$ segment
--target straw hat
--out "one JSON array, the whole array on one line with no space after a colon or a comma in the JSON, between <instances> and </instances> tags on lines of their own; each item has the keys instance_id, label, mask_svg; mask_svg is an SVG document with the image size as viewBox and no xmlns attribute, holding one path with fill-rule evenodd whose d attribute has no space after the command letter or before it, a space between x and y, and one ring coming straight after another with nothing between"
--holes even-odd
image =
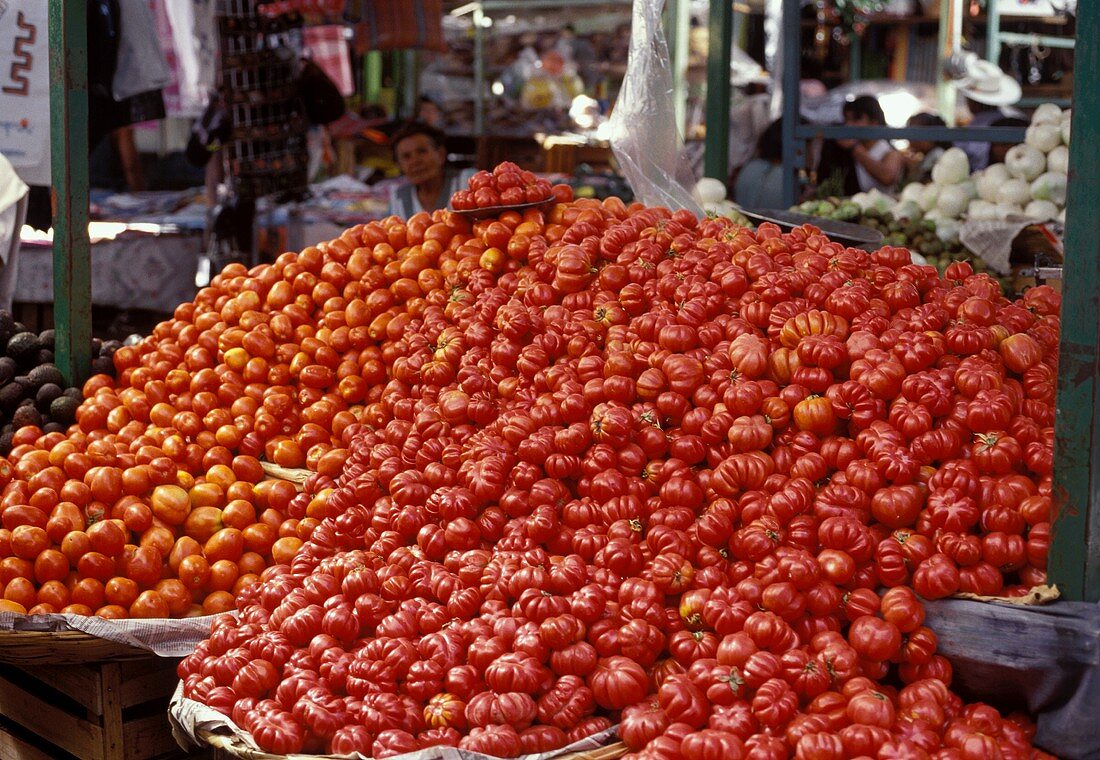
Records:
<instances>
[{"instance_id":1,"label":"straw hat","mask_svg":"<svg viewBox=\"0 0 1100 760\"><path fill-rule=\"evenodd\" d=\"M1013 104L1019 101L1022 95L1022 89L1019 83L993 63L980 58L975 54L969 52L953 58L946 65L947 72L956 82L959 91L971 100L990 106L1004 106Z\"/></svg>"}]
</instances>

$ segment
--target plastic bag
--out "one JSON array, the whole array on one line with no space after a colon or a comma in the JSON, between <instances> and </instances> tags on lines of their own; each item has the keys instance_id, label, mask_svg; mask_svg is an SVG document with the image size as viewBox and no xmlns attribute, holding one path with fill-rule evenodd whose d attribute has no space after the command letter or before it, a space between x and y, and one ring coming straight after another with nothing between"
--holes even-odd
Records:
<instances>
[{"instance_id":1,"label":"plastic bag","mask_svg":"<svg viewBox=\"0 0 1100 760\"><path fill-rule=\"evenodd\" d=\"M694 183L690 168L681 156L682 140L676 125L670 58L662 24L663 0L635 0L633 7L629 59L624 81L610 120L612 149L622 171L638 200L647 205L688 210L702 216L702 210L687 188Z\"/></svg>"}]
</instances>

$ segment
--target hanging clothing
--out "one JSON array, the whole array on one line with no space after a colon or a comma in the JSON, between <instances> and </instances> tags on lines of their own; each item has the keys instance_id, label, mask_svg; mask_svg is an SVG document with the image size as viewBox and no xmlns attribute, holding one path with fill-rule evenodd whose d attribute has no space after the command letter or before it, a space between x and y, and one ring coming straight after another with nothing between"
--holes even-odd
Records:
<instances>
[{"instance_id":1,"label":"hanging clothing","mask_svg":"<svg viewBox=\"0 0 1100 760\"><path fill-rule=\"evenodd\" d=\"M0 153L0 308L11 311L16 279L20 244L20 233L26 215L28 187L16 173L12 164Z\"/></svg>"},{"instance_id":2,"label":"hanging clothing","mask_svg":"<svg viewBox=\"0 0 1100 760\"><path fill-rule=\"evenodd\" d=\"M388 213L407 219L415 214L425 210L422 205L414 185L406 181L396 186L392 192ZM446 208L453 193L466 188L468 181L476 171L472 169L460 170L448 168L445 172L443 184L437 204L437 208Z\"/></svg>"},{"instance_id":3,"label":"hanging clothing","mask_svg":"<svg viewBox=\"0 0 1100 760\"><path fill-rule=\"evenodd\" d=\"M172 77L158 40L155 21L147 0L118 0L120 20L117 60L112 79L112 95L116 101L121 101L136 95L154 90L159 90L171 83Z\"/></svg>"},{"instance_id":4,"label":"hanging clothing","mask_svg":"<svg viewBox=\"0 0 1100 760\"><path fill-rule=\"evenodd\" d=\"M317 64L338 89L341 96L348 97L355 93L355 85L349 55L349 47L343 26L337 25L308 27L303 30L304 50L305 56Z\"/></svg>"},{"instance_id":5,"label":"hanging clothing","mask_svg":"<svg viewBox=\"0 0 1100 760\"><path fill-rule=\"evenodd\" d=\"M208 102L209 94L216 85L217 36L214 25L213 0L192 0L188 2L178 2L174 0L152 0L161 47L165 50L173 77L173 84L165 89L167 111L169 115L196 118L202 114Z\"/></svg>"},{"instance_id":6,"label":"hanging clothing","mask_svg":"<svg viewBox=\"0 0 1100 760\"><path fill-rule=\"evenodd\" d=\"M129 83L125 91L129 92L137 83L149 81L134 77L133 70L141 64L132 43L123 44L123 6L144 0L88 0L88 39L89 61L88 81L89 103L89 151L94 150L101 140L117 128L145 121L165 118L163 99L159 87L135 91L123 99L115 98L115 79L121 63L130 73L123 76L123 81ZM151 22L144 28L138 20L132 33L148 35L155 46L155 31ZM141 18L139 14L130 18Z\"/></svg>"}]
</instances>

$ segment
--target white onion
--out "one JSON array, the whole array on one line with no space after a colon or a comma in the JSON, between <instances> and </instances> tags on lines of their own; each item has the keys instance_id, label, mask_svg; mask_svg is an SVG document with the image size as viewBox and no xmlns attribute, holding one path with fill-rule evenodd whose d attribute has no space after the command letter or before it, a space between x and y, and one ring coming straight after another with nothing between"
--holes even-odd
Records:
<instances>
[{"instance_id":1,"label":"white onion","mask_svg":"<svg viewBox=\"0 0 1100 760\"><path fill-rule=\"evenodd\" d=\"M1032 199L1050 201L1060 206L1065 204L1067 184L1067 174L1055 172L1045 172L1033 181L1029 187Z\"/></svg>"},{"instance_id":2,"label":"white onion","mask_svg":"<svg viewBox=\"0 0 1100 760\"><path fill-rule=\"evenodd\" d=\"M936 208L945 216L952 219L958 218L965 212L971 199L963 186L958 184L943 187L937 198Z\"/></svg>"},{"instance_id":3,"label":"white onion","mask_svg":"<svg viewBox=\"0 0 1100 760\"><path fill-rule=\"evenodd\" d=\"M996 202L996 197L999 187L1011 177L1004 164L997 163L991 165L979 173L975 182L978 195L981 199L992 203Z\"/></svg>"},{"instance_id":4,"label":"white onion","mask_svg":"<svg viewBox=\"0 0 1100 760\"><path fill-rule=\"evenodd\" d=\"M1032 199L1029 184L1021 179L1013 178L1002 184L997 194L997 203L1015 205L1021 207Z\"/></svg>"},{"instance_id":5,"label":"white onion","mask_svg":"<svg viewBox=\"0 0 1100 760\"><path fill-rule=\"evenodd\" d=\"M1063 114L1062 109L1054 103L1043 103L1037 107L1032 117L1031 122L1033 124L1051 123L1056 124L1060 124Z\"/></svg>"},{"instance_id":6,"label":"white onion","mask_svg":"<svg viewBox=\"0 0 1100 760\"><path fill-rule=\"evenodd\" d=\"M918 199L918 203L924 211L929 211L935 207L937 202L938 196L941 189L939 185L933 183L923 187Z\"/></svg>"},{"instance_id":7,"label":"white onion","mask_svg":"<svg viewBox=\"0 0 1100 760\"><path fill-rule=\"evenodd\" d=\"M1053 219L1057 216L1059 209L1054 203L1046 200L1033 200L1024 208L1024 215L1030 218L1040 221L1047 221Z\"/></svg>"},{"instance_id":8,"label":"white onion","mask_svg":"<svg viewBox=\"0 0 1100 760\"><path fill-rule=\"evenodd\" d=\"M693 193L698 201L703 204L712 203L717 203L726 199L726 187L721 181L710 177L703 177L696 185Z\"/></svg>"},{"instance_id":9,"label":"white onion","mask_svg":"<svg viewBox=\"0 0 1100 760\"><path fill-rule=\"evenodd\" d=\"M970 172L968 157L963 150L954 147L945 151L932 168L931 174L933 182L942 185L952 185L964 181L968 176Z\"/></svg>"},{"instance_id":10,"label":"white onion","mask_svg":"<svg viewBox=\"0 0 1100 760\"><path fill-rule=\"evenodd\" d=\"M900 196L900 201L911 201L919 203L920 198L925 186L924 184L917 182L913 182L902 189Z\"/></svg>"},{"instance_id":11,"label":"white onion","mask_svg":"<svg viewBox=\"0 0 1100 760\"><path fill-rule=\"evenodd\" d=\"M1044 153L1048 153L1062 143L1060 123L1037 123L1028 127L1026 131L1025 143Z\"/></svg>"},{"instance_id":12,"label":"white onion","mask_svg":"<svg viewBox=\"0 0 1100 760\"><path fill-rule=\"evenodd\" d=\"M1005 164L1011 176L1029 181L1033 180L1045 171L1046 163L1045 155L1037 149L1027 144L1020 144L1010 148L1006 155Z\"/></svg>"},{"instance_id":13,"label":"white onion","mask_svg":"<svg viewBox=\"0 0 1100 760\"><path fill-rule=\"evenodd\" d=\"M1069 159L1068 146L1060 145L1052 150L1047 156L1047 170L1050 172L1056 172L1064 174L1068 173Z\"/></svg>"}]
</instances>

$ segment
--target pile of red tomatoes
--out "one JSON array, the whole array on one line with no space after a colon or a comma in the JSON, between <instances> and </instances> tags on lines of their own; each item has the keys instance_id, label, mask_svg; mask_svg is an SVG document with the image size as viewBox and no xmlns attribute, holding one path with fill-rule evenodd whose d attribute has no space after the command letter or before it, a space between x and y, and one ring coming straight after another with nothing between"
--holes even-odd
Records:
<instances>
[{"instance_id":1,"label":"pile of red tomatoes","mask_svg":"<svg viewBox=\"0 0 1100 760\"><path fill-rule=\"evenodd\" d=\"M548 201L555 196L562 200L571 199L571 191L565 186L560 186L555 190L548 180L536 177L532 172L523 170L513 163L505 162L495 167L492 172L479 171L468 181L468 189L456 191L450 199L450 207L457 211L466 211L537 204Z\"/></svg>"},{"instance_id":2,"label":"pile of red tomatoes","mask_svg":"<svg viewBox=\"0 0 1100 760\"><path fill-rule=\"evenodd\" d=\"M555 749L618 724L621 738L638 758L1035 758L1028 720L962 701L949 690L952 672L925 620L921 599L964 593L1015 595L1044 580L1049 537L1052 433L1060 298L1044 286L1010 302L993 279L954 263L942 277L898 248L847 250L808 226L788 233L610 201L577 200L468 226L444 212L407 223L405 257L435 229L461 262L386 339L384 380L343 434L348 452L340 478L314 477L306 491L323 515L291 562L269 568L237 597L238 618L224 617L179 669L186 695L222 711L268 752L353 753L382 757L444 744L504 757ZM346 250L321 246L327 261L341 262Z\"/></svg>"}]
</instances>

